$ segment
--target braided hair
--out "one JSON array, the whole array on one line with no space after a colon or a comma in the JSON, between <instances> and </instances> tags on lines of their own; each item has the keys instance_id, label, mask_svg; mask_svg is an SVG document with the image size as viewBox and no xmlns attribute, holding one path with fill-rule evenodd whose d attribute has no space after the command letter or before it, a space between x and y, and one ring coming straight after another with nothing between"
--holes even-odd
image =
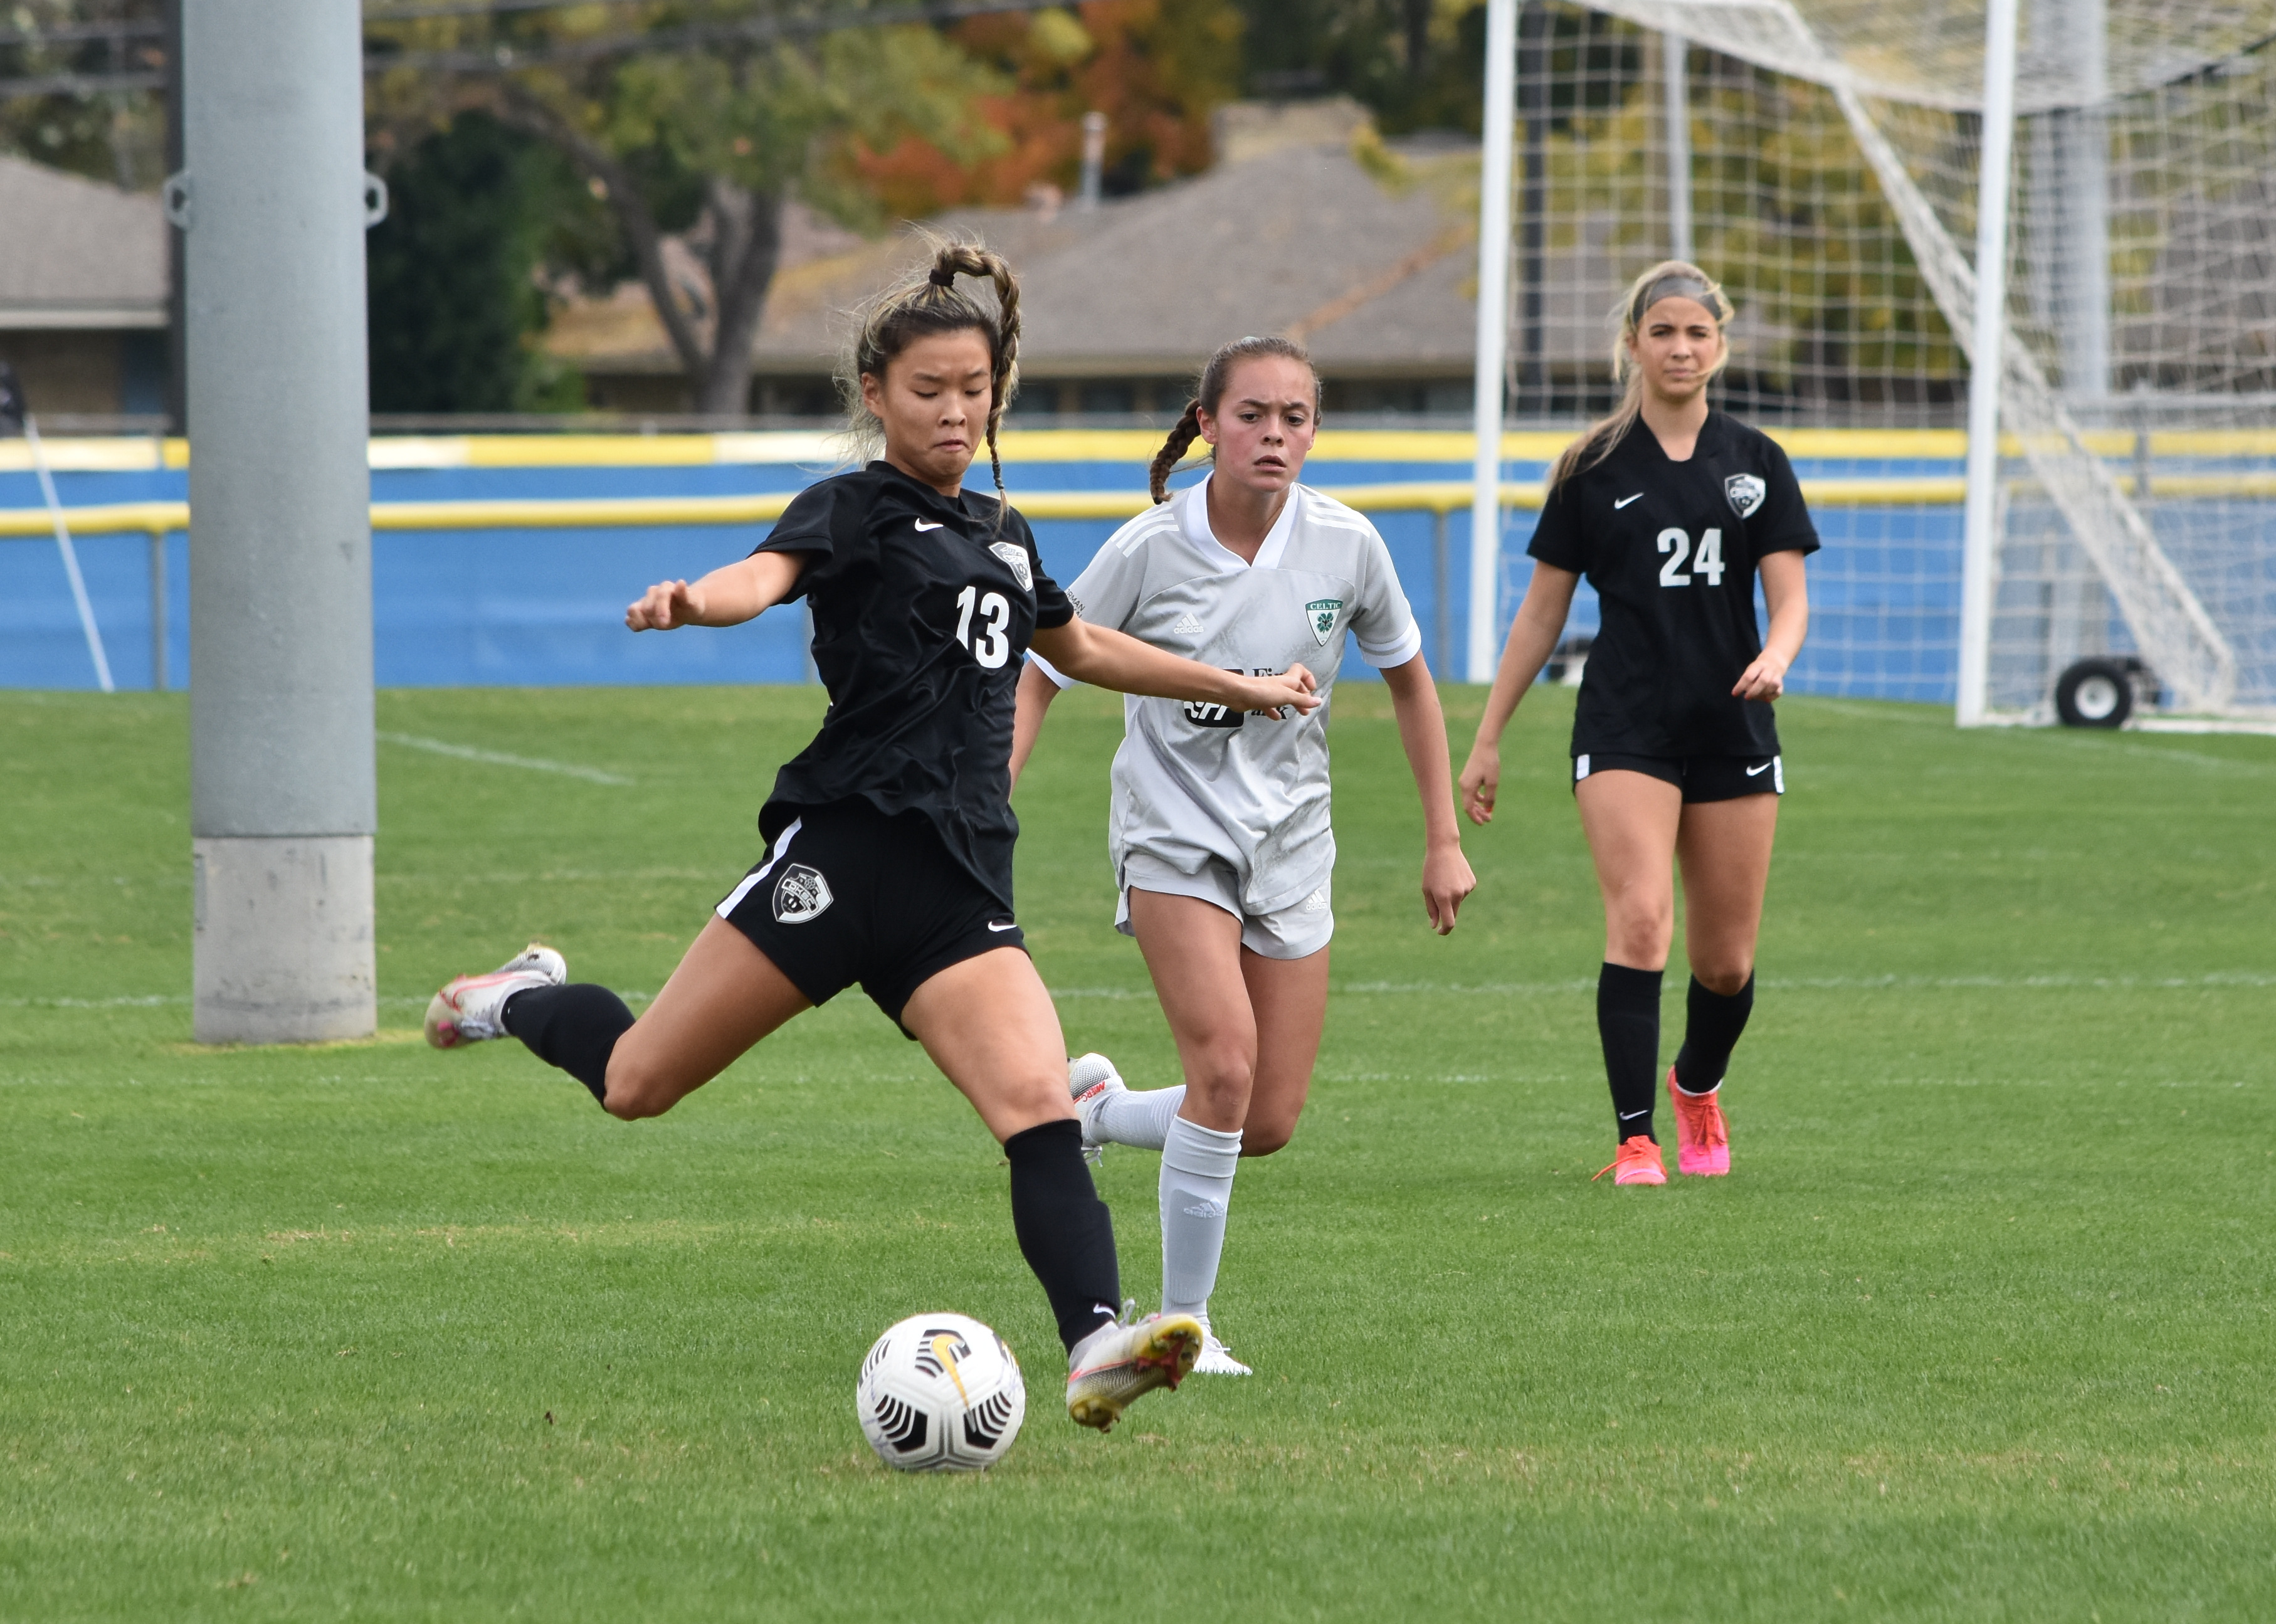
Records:
<instances>
[{"instance_id":1,"label":"braided hair","mask_svg":"<svg viewBox=\"0 0 2276 1624\"><path fill-rule=\"evenodd\" d=\"M1310 356L1302 345L1292 339L1277 337L1246 337L1222 345L1208 359L1197 383L1195 393L1149 465L1149 490L1155 504L1168 499L1167 481L1200 433L1200 414L1216 415L1233 368L1243 360L1265 357L1290 360L1311 370ZM1316 371L1312 372L1316 415L1321 394Z\"/></svg>"},{"instance_id":2,"label":"braided hair","mask_svg":"<svg viewBox=\"0 0 2276 1624\"><path fill-rule=\"evenodd\" d=\"M1000 421L1017 389L1020 292L1016 274L1005 258L975 244L933 239L933 262L879 293L860 311L858 328L841 353L834 380L847 415L846 433L858 456L866 462L883 448L884 426L861 401L861 379L865 375L883 380L889 363L917 339L950 332L977 331L987 340L991 358L991 399L984 433L1001 513L1008 509L998 444ZM955 288L959 276L989 279L993 285L995 309Z\"/></svg>"}]
</instances>

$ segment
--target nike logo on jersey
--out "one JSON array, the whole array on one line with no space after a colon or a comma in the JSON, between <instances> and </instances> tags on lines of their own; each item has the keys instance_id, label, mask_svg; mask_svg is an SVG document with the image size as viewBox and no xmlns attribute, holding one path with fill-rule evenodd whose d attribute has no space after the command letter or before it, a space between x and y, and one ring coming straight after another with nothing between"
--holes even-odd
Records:
<instances>
[{"instance_id":1,"label":"nike logo on jersey","mask_svg":"<svg viewBox=\"0 0 2276 1624\"><path fill-rule=\"evenodd\" d=\"M913 522L914 529L921 533L942 528L945 526L940 521L926 521L919 520Z\"/></svg>"},{"instance_id":2,"label":"nike logo on jersey","mask_svg":"<svg viewBox=\"0 0 2276 1624\"><path fill-rule=\"evenodd\" d=\"M1763 772L1769 770L1771 763L1766 763L1759 766L1745 769L1746 776L1751 777L1757 776Z\"/></svg>"},{"instance_id":3,"label":"nike logo on jersey","mask_svg":"<svg viewBox=\"0 0 2276 1624\"><path fill-rule=\"evenodd\" d=\"M1005 921L1003 922L990 922L987 927L991 932L1004 932L1017 929L1016 921Z\"/></svg>"},{"instance_id":4,"label":"nike logo on jersey","mask_svg":"<svg viewBox=\"0 0 2276 1624\"><path fill-rule=\"evenodd\" d=\"M1616 499L1613 505L1616 511L1622 509L1640 499L1644 493L1639 492L1624 498Z\"/></svg>"}]
</instances>

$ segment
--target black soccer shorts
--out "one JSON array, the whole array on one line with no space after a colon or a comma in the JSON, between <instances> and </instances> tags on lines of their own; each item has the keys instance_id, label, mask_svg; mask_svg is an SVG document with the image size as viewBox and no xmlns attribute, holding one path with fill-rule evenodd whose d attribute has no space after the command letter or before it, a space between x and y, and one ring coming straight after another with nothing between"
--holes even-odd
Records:
<instances>
[{"instance_id":1,"label":"black soccer shorts","mask_svg":"<svg viewBox=\"0 0 2276 1624\"><path fill-rule=\"evenodd\" d=\"M715 910L740 931L816 1006L856 983L896 1024L916 988L943 969L998 947L1024 947L1023 933L997 899L949 853L928 818L915 811L889 816L858 800L808 810L778 834L763 862L754 868Z\"/></svg>"},{"instance_id":2,"label":"black soccer shorts","mask_svg":"<svg viewBox=\"0 0 2276 1624\"><path fill-rule=\"evenodd\" d=\"M1665 757L1607 753L1583 753L1574 757L1573 786L1596 773L1614 770L1641 772L1679 787L1684 804L1696 804L1727 801L1762 793L1784 794L1782 756L1742 757L1713 755Z\"/></svg>"}]
</instances>

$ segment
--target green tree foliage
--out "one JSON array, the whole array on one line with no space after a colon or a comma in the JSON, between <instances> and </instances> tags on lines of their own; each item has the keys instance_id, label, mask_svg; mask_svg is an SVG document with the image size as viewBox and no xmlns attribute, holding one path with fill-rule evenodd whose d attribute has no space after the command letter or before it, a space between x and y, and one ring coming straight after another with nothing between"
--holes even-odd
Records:
<instances>
[{"instance_id":1,"label":"green tree foliage","mask_svg":"<svg viewBox=\"0 0 2276 1624\"><path fill-rule=\"evenodd\" d=\"M1003 79L929 27L822 27L818 2L755 11L746 0L645 0L635 4L435 18L371 27L373 47L397 52L398 63L376 79L373 102L386 118L415 122L476 108L558 149L608 209L692 385L696 411L727 415L747 409L749 352L778 259L782 205L795 196L848 223L873 224L877 213L853 159L857 148L878 152L913 133L965 161L996 151L1003 138L975 114L975 98L1004 89ZM663 237L681 229L702 254L708 286L675 282L664 261ZM854 6L831 0L836 21Z\"/></svg>"},{"instance_id":2,"label":"green tree foliage","mask_svg":"<svg viewBox=\"0 0 2276 1624\"><path fill-rule=\"evenodd\" d=\"M154 188L163 178L165 149L163 98L141 89L95 90L88 85L124 74L147 72L163 66L160 0L17 0L0 8L0 80L18 86L17 93L0 97L0 150L134 191Z\"/></svg>"},{"instance_id":3,"label":"green tree foliage","mask_svg":"<svg viewBox=\"0 0 2276 1624\"><path fill-rule=\"evenodd\" d=\"M395 413L502 413L569 409L581 404L581 381L535 348L547 317L546 300L535 274L562 221L573 221L592 200L555 151L479 112L469 112L426 137L389 168L390 215L367 239L372 409Z\"/></svg>"},{"instance_id":4,"label":"green tree foliage","mask_svg":"<svg viewBox=\"0 0 2276 1624\"><path fill-rule=\"evenodd\" d=\"M1352 95L1369 107L1385 130L1394 133L1425 128L1479 129L1483 82L1484 0L1239 0L1247 22L1244 42L1245 79L1249 95L1270 97L1339 93Z\"/></svg>"}]
</instances>

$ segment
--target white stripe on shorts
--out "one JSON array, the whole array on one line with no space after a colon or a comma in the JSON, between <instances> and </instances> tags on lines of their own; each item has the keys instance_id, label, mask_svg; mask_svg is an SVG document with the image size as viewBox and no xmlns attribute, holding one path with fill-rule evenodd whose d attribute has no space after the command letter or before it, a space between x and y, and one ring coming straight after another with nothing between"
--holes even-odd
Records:
<instances>
[{"instance_id":1,"label":"white stripe on shorts","mask_svg":"<svg viewBox=\"0 0 2276 1624\"><path fill-rule=\"evenodd\" d=\"M1576 783L1589 776L1590 769L1590 758L1589 754L1582 754L1575 758L1574 766L1574 779Z\"/></svg>"},{"instance_id":2,"label":"white stripe on shorts","mask_svg":"<svg viewBox=\"0 0 2276 1624\"><path fill-rule=\"evenodd\" d=\"M722 920L727 919L751 891L764 879L785 854L788 845L802 826L802 816L793 820L775 842L766 863L747 876L714 910Z\"/></svg>"}]
</instances>

